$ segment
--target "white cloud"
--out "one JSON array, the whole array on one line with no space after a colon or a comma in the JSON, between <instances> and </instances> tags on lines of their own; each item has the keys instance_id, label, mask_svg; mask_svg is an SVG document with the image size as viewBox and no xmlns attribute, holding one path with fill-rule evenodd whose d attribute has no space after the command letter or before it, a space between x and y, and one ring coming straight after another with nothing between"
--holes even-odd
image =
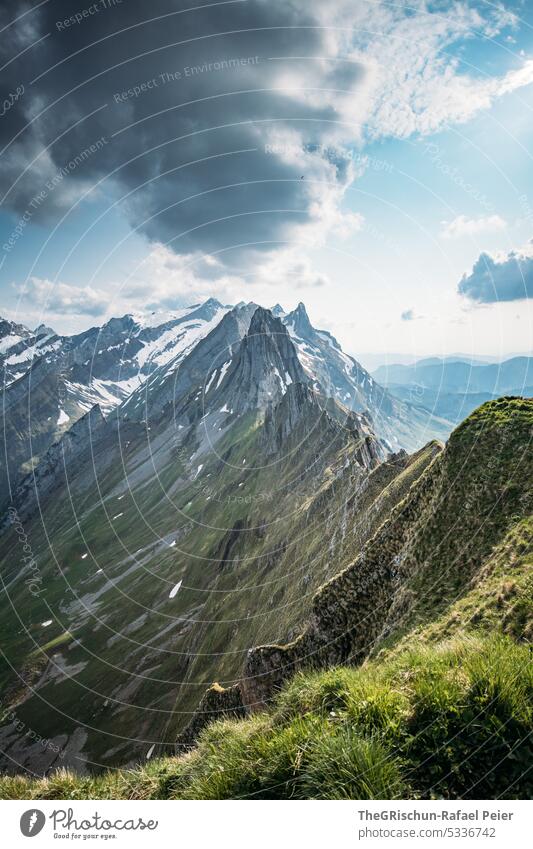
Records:
<instances>
[{"instance_id":1,"label":"white cloud","mask_svg":"<svg viewBox=\"0 0 533 849\"><path fill-rule=\"evenodd\" d=\"M123 305L124 310L163 307L170 309L214 296L224 303L235 303L241 300L262 300L281 299L289 289L305 289L321 287L330 283L326 276L317 272L303 250L298 247L286 247L271 253L259 255L253 270L247 266L228 268L218 257L211 255L177 255L163 244L156 244L140 265L117 291L117 300ZM118 306L115 302L115 314Z\"/></svg>"},{"instance_id":2,"label":"white cloud","mask_svg":"<svg viewBox=\"0 0 533 849\"><path fill-rule=\"evenodd\" d=\"M364 137L371 138L389 137L406 138L414 134L429 135L452 125L466 122L483 109L488 109L496 99L533 82L533 59L527 59L520 66L498 76L489 76L459 58L457 47L480 37L494 38L503 29L516 26L516 17L500 6L480 11L465 3L451 4L446 11L428 12L428 5L423 1L393 5L373 4L366 22L354 39L350 53L352 61L358 60L364 70L363 83L343 112L365 129Z\"/></svg>"},{"instance_id":3,"label":"white cloud","mask_svg":"<svg viewBox=\"0 0 533 849\"><path fill-rule=\"evenodd\" d=\"M484 232L493 232L503 230L507 226L506 221L500 216L496 214L484 217L470 218L464 215L460 215L451 221L444 221L442 230L440 234L442 238L449 239L458 238L464 236L475 236Z\"/></svg>"}]
</instances>

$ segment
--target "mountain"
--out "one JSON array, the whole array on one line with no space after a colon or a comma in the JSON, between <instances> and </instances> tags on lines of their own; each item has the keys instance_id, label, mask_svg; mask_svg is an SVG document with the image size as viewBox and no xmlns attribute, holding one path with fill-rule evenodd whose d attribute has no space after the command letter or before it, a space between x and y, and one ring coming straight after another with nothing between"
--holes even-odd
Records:
<instances>
[{"instance_id":1,"label":"mountain","mask_svg":"<svg viewBox=\"0 0 533 849\"><path fill-rule=\"evenodd\" d=\"M5 454L0 465L0 508L6 505L24 476L34 468L50 446L96 404L105 416L117 415L122 421L143 422L149 427L172 408L180 407L185 417L198 413L203 403L229 393L219 391L222 380L231 377L236 388L243 375L235 377L235 355L259 306L253 302L229 308L212 299L172 313L129 314L73 336L60 336L42 326L33 333L20 325L3 322L4 386L2 393ZM382 387L352 358L346 355L331 334L313 328L303 304L287 314L279 304L271 311L262 311L277 323L274 338L282 340L285 327L297 353L290 359L289 378L310 381L325 397L333 397L349 410L370 415L373 429L392 451L417 449L431 438L445 439L452 427L449 421L410 399L399 400ZM263 405L283 388L286 375L271 368L271 385L264 387L265 399L250 398L248 403ZM254 370L263 362L259 333L250 349Z\"/></svg>"},{"instance_id":2,"label":"mountain","mask_svg":"<svg viewBox=\"0 0 533 849\"><path fill-rule=\"evenodd\" d=\"M30 580L47 595L30 603L24 574L14 563L17 543L9 530L0 543L12 555L1 561L15 609L25 611L23 634L17 634L12 612L1 627L8 660L20 673L16 686L3 675L2 690L7 711L1 732L5 771L29 767L39 774L62 765L72 769L40 780L19 776L0 779L0 794L7 798L166 798L192 799L269 798L437 799L530 798L533 601L531 582L533 517L531 436L533 400L507 397L482 405L453 432L445 447L435 442L410 457L403 452L384 457L367 424L358 431L356 412L340 427L342 408L334 401L321 404L309 383L294 382L265 413L238 416L206 467L203 496L210 499L193 553L201 560L193 574L188 556L170 578L164 544L185 539L161 534L169 517L154 493L145 492L143 520L154 529L157 516L162 524L158 544L136 551L140 564L114 564L112 537L100 517L76 539L71 517L58 522L60 500L45 517L71 591L61 600L56 569L42 561ZM80 562L81 539L92 559L94 530L107 575L101 579ZM140 540L141 515L122 536L135 549ZM200 516L198 495L189 491L185 514ZM186 596L187 603L157 627L154 620ZM136 762L137 768L100 773L102 765ZM48 741L45 747L23 739L28 727ZM166 576L170 589L165 607L155 601ZM255 463L250 478L238 462L243 452ZM269 471L267 459L281 455L292 456ZM33 545L38 527L24 524ZM318 472L310 464L316 455L325 461ZM287 434L279 430L289 417L293 423ZM248 487L240 502L237 480ZM38 625L45 609L53 621ZM147 621L160 632L149 639ZM201 668L210 684L202 693ZM78 505L92 510L92 498ZM97 580L115 583L105 590ZM213 519L224 518L225 532ZM175 752L169 743L178 734Z\"/></svg>"},{"instance_id":3,"label":"mountain","mask_svg":"<svg viewBox=\"0 0 533 849\"><path fill-rule=\"evenodd\" d=\"M432 359L422 360L411 366L393 365L379 367L374 374L375 378L386 386L414 386L446 393L490 393L493 397L511 393L521 395L524 388L533 384L533 359L528 357L515 357L503 362L484 365L474 365L469 362Z\"/></svg>"},{"instance_id":4,"label":"mountain","mask_svg":"<svg viewBox=\"0 0 533 849\"><path fill-rule=\"evenodd\" d=\"M7 348L3 363L5 378L3 392L5 462L0 465L0 506L4 504L24 474L34 467L47 448L97 403L106 415L147 380L152 371L163 365L170 374L203 336L207 335L228 310L211 298L207 302L171 314L127 315L73 336L49 336L46 328L42 329L43 335L24 337L21 342ZM10 340L22 334L18 331L3 338ZM9 382L8 377L14 378L14 368L20 369L20 374Z\"/></svg>"},{"instance_id":5,"label":"mountain","mask_svg":"<svg viewBox=\"0 0 533 849\"><path fill-rule=\"evenodd\" d=\"M60 763L83 772L93 764L120 765L172 749L193 715L208 684L216 677L231 685L239 675L249 647L262 642L288 640L308 613L313 592L350 560L442 448L434 442L411 457L402 451L391 455L367 413L348 410L309 380L286 325L269 311L244 305L231 310L185 358L171 381L182 389L149 419L129 418L127 402L106 419L96 405L42 454L42 459L16 489L0 538L0 569L11 600L0 625L4 657L0 672L3 705L11 711L0 731L3 769L14 763L43 773ZM44 750L27 745L20 723L36 728L54 744ZM247 331L228 350L226 332L242 333L252 311ZM21 528L30 551L20 549Z\"/></svg>"},{"instance_id":6,"label":"mountain","mask_svg":"<svg viewBox=\"0 0 533 849\"><path fill-rule=\"evenodd\" d=\"M510 352L504 355L498 355L470 354L462 352L453 352L446 356L423 356L389 351L377 353L371 352L359 352L359 358L364 365L373 375L381 366L385 369L394 365L412 366L417 363L463 362L472 365L481 365L501 362L516 357L530 357L532 352Z\"/></svg>"},{"instance_id":7,"label":"mountain","mask_svg":"<svg viewBox=\"0 0 533 849\"><path fill-rule=\"evenodd\" d=\"M533 373L533 359L525 357L516 357L497 364L476 364L472 361L432 358L421 360L411 366L397 365L381 366L374 374L398 400L423 408L436 417L459 423L481 404L507 394L528 397L532 395Z\"/></svg>"}]
</instances>

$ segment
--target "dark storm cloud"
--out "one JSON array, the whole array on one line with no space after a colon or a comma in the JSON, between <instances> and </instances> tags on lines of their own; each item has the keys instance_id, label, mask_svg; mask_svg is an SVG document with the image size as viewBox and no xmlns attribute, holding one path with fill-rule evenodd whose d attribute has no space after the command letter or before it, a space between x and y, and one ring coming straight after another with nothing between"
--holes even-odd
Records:
<instances>
[{"instance_id":1,"label":"dark storm cloud","mask_svg":"<svg viewBox=\"0 0 533 849\"><path fill-rule=\"evenodd\" d=\"M459 293L478 303L493 303L501 301L512 301L533 298L533 256L516 252L512 252L502 259L495 259L486 253L482 253L474 265L471 273L462 277L458 289Z\"/></svg>"},{"instance_id":2,"label":"dark storm cloud","mask_svg":"<svg viewBox=\"0 0 533 849\"><path fill-rule=\"evenodd\" d=\"M2 35L0 64L9 63L2 73L2 101L24 86L23 94L14 100L1 123L0 191L5 197L3 206L21 217L30 205L33 221L56 218L98 181L118 199L131 224L155 240L170 241L176 252L217 251L249 243L261 248L286 238L289 225L306 223L316 216L322 202L350 182L349 160L318 152L342 134L336 100L356 90L362 71L356 63L326 62L323 57L331 53L331 35L318 27L311 2L272 3L265 0L212 4L189 12L191 1L138 3L131 0L98 0L94 3L49 1L24 16L25 5L8 0L0 11L0 27L19 17ZM287 140L301 146L301 155L294 154ZM87 153L101 138L105 140L95 152ZM310 91L301 93L302 74ZM301 81L291 89L295 72ZM50 191L48 184L61 173ZM42 203L34 200L44 191Z\"/></svg>"}]
</instances>

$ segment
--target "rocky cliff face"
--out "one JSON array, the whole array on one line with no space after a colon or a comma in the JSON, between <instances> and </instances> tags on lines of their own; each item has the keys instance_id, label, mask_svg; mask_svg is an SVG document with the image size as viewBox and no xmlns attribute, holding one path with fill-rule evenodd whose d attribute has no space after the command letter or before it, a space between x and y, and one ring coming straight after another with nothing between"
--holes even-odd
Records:
<instances>
[{"instance_id":1,"label":"rocky cliff face","mask_svg":"<svg viewBox=\"0 0 533 849\"><path fill-rule=\"evenodd\" d=\"M55 488L65 484L68 474L68 469L74 465L80 466L95 447L107 434L108 426L99 406L95 406L72 426L61 439L50 447L34 470L21 481L13 495L12 505L22 521L32 515L40 501L48 497Z\"/></svg>"},{"instance_id":2,"label":"rocky cliff face","mask_svg":"<svg viewBox=\"0 0 533 849\"><path fill-rule=\"evenodd\" d=\"M189 395L195 400L197 395L208 403L224 375L242 340L248 331L252 317L258 305L251 303L238 306L225 313L221 319L206 336L202 337L180 361L171 360L157 368L142 387L131 394L119 411L119 416L124 419L134 420L157 421L165 409L172 407L175 414L190 400Z\"/></svg>"},{"instance_id":3,"label":"rocky cliff face","mask_svg":"<svg viewBox=\"0 0 533 849\"><path fill-rule=\"evenodd\" d=\"M308 380L298 359L295 348L283 323L269 311L259 307L254 312L249 329L240 346L237 354L230 364L220 386L213 395L215 404L222 401L239 414L251 410L264 411L269 405L276 404L287 391L288 387L296 383L307 383Z\"/></svg>"}]
</instances>

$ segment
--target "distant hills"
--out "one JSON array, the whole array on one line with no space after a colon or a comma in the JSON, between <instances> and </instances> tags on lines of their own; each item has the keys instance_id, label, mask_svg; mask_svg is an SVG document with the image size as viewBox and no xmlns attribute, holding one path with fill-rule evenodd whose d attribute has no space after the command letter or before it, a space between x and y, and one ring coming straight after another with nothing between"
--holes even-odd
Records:
<instances>
[{"instance_id":1,"label":"distant hills","mask_svg":"<svg viewBox=\"0 0 533 849\"><path fill-rule=\"evenodd\" d=\"M436 415L458 423L482 402L506 395L529 397L533 394L533 357L514 357L499 363L481 364L448 358L444 359L434 358L422 359L411 365L396 364L378 367L373 376L396 397L405 401L418 404Z\"/></svg>"}]
</instances>

